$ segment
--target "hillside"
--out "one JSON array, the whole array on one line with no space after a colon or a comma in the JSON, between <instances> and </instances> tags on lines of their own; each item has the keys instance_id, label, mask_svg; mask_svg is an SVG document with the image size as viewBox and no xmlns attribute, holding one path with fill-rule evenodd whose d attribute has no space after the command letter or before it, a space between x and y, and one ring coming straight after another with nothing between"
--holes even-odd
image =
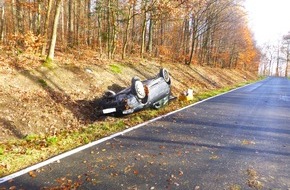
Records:
<instances>
[{"instance_id":1,"label":"hillside","mask_svg":"<svg viewBox=\"0 0 290 190\"><path fill-rule=\"evenodd\" d=\"M2 53L0 60L0 135L0 141L12 140L10 138L22 138L30 134L54 134L62 130L70 130L98 122L99 118L94 115L94 100L102 95L105 90L110 89L116 90L120 87L125 87L129 86L133 76L138 76L142 79L154 76L158 73L159 68L164 67L168 69L172 78L173 95L177 96L191 87L196 93L235 85L247 81L256 79L256 74L244 71L194 66L196 65L188 66L177 63L170 63L166 61L150 60L143 60L135 58L128 60L122 60L117 58L113 60L101 59L90 51L84 51L63 55L59 52L56 59L53 63L42 63L41 58L33 55L22 54L17 56Z\"/></svg>"}]
</instances>

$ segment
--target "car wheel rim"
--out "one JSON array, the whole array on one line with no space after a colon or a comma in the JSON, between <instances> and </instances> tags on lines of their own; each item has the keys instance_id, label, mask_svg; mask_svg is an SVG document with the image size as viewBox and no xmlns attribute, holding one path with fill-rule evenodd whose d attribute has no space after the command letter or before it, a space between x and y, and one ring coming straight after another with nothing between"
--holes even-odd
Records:
<instances>
[{"instance_id":1,"label":"car wheel rim","mask_svg":"<svg viewBox=\"0 0 290 190\"><path fill-rule=\"evenodd\" d=\"M145 96L145 92L144 87L141 81L136 81L135 85L135 89L138 97L142 99L145 98L146 94Z\"/></svg>"},{"instance_id":2,"label":"car wheel rim","mask_svg":"<svg viewBox=\"0 0 290 190\"><path fill-rule=\"evenodd\" d=\"M169 82L170 78L169 79L169 75L167 71L167 70L164 69L163 72L163 76L165 81L168 82Z\"/></svg>"}]
</instances>

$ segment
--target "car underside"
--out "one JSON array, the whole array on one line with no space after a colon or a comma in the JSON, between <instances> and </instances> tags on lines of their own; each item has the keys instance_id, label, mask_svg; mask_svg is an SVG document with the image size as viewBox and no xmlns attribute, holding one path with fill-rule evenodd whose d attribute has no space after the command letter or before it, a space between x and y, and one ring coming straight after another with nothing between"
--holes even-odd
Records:
<instances>
[{"instance_id":1,"label":"car underside","mask_svg":"<svg viewBox=\"0 0 290 190\"><path fill-rule=\"evenodd\" d=\"M173 97L171 95L171 80L168 72L166 69L162 68L156 76L146 80L142 81L137 77L133 77L131 82L131 86L117 93L113 91L106 91L103 97L101 102L100 109L101 113L105 115L108 114L114 114L123 115L130 114L137 111L147 108L151 107L157 109L161 108L169 102Z\"/></svg>"}]
</instances>

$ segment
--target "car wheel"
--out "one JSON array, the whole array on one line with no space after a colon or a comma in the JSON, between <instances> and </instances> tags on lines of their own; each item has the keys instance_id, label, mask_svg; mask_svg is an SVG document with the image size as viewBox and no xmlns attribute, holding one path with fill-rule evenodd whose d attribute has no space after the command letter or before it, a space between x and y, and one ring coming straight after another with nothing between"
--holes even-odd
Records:
<instances>
[{"instance_id":1,"label":"car wheel","mask_svg":"<svg viewBox=\"0 0 290 190\"><path fill-rule=\"evenodd\" d=\"M159 102L157 102L153 104L153 108L156 109L160 109L162 106L163 105Z\"/></svg>"},{"instance_id":2,"label":"car wheel","mask_svg":"<svg viewBox=\"0 0 290 190\"><path fill-rule=\"evenodd\" d=\"M164 69L160 69L160 74L159 72L160 77L162 77L165 81L166 83L170 84L170 78L169 73L166 69L162 68Z\"/></svg>"},{"instance_id":3,"label":"car wheel","mask_svg":"<svg viewBox=\"0 0 290 190\"><path fill-rule=\"evenodd\" d=\"M133 94L137 96L138 98L142 100L143 99L146 97L145 89L143 84L142 83L139 78L135 77L132 80L132 86L131 86Z\"/></svg>"}]
</instances>

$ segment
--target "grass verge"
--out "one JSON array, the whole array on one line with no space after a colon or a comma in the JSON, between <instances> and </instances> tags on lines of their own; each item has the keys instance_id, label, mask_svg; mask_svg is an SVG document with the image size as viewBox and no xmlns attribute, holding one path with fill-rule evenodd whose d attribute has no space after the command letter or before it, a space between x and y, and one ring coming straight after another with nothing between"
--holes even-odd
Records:
<instances>
[{"instance_id":1,"label":"grass verge","mask_svg":"<svg viewBox=\"0 0 290 190\"><path fill-rule=\"evenodd\" d=\"M234 86L205 92L201 92L195 95L194 101L181 101L177 100L172 102L167 106L158 110L149 109L121 118L113 118L108 121L103 121L77 129L73 131L63 131L53 136L39 135L31 134L22 139L17 140L13 140L3 143L0 142L0 177L5 176L24 168L47 159L51 157L72 149L88 143L102 138L123 130L130 127L141 123L147 121L160 115L162 115L207 98L223 93L235 88L246 85L245 83Z\"/></svg>"}]
</instances>

